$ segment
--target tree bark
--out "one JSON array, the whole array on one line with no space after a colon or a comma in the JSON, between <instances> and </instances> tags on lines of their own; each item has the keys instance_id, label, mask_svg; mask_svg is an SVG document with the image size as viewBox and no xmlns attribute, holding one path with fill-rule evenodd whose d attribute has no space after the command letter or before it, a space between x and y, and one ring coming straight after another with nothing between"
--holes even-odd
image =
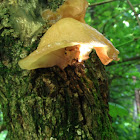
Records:
<instances>
[{"instance_id":1,"label":"tree bark","mask_svg":"<svg viewBox=\"0 0 140 140\"><path fill-rule=\"evenodd\" d=\"M67 67L63 71L56 66L51 68L39 69L29 71L20 69L17 63L21 58L25 51L28 53L35 49L39 40L39 35L38 31L35 40L37 41L29 43L32 35L25 37L23 30L16 31L12 18L14 14L10 12L9 7L7 2L0 2L3 3L0 8L1 13L0 16L1 25L0 32L0 57L1 61L0 66L0 98L2 109L4 116L4 122L8 131L7 139L14 140L83 140L115 140L117 138L111 125L111 121L108 108L108 85L107 78L104 67L101 63L94 51L90 54L90 59L83 63L76 63L72 66ZM51 1L49 4L50 7L57 7L61 2ZM33 0L31 5L40 3L36 0ZM27 48L25 45L30 44ZM18 7L21 4L17 3Z\"/></svg>"}]
</instances>

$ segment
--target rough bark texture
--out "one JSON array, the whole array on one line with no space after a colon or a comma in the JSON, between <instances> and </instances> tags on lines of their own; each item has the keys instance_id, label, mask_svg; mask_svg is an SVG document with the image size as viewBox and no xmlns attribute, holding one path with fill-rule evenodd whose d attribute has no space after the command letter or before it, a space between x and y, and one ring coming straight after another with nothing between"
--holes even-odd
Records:
<instances>
[{"instance_id":1,"label":"rough bark texture","mask_svg":"<svg viewBox=\"0 0 140 140\"><path fill-rule=\"evenodd\" d=\"M85 62L85 64L80 63L76 63L72 66L69 66L62 71L57 67L28 71L20 69L17 63L23 56L25 52L31 52L37 45L39 39L36 35L36 41L25 47L24 46L29 43L28 38L25 39L23 33L21 38L15 32L10 17L15 16L10 14L10 10L6 6L7 3L0 6L0 20L1 24L0 31L0 79L0 102L2 106L2 110L4 115L4 120L7 127L8 133L7 139L14 140L50 140L48 139L60 140L115 140L116 137L112 128L108 110L108 85L105 70L99 59L94 51L91 54L90 59ZM53 1L49 3L52 8L61 3ZM24 43L20 40L24 39ZM34 0L35 5L37 0Z\"/></svg>"}]
</instances>

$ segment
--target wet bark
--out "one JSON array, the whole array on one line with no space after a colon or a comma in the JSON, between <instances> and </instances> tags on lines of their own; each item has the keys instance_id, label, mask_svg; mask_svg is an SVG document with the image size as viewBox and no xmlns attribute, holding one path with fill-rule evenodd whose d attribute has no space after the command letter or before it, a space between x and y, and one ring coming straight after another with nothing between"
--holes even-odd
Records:
<instances>
[{"instance_id":1,"label":"wet bark","mask_svg":"<svg viewBox=\"0 0 140 140\"><path fill-rule=\"evenodd\" d=\"M69 66L63 70L59 69L57 66L50 68L40 69L28 71L20 69L17 63L25 50L29 53L33 48L37 47L37 45L39 38L35 38L38 40L31 44L31 49L25 48L26 40L22 41L21 42L21 38L12 36L16 34L9 33L9 35L3 33L6 28L6 32L11 31L13 24L10 24L10 27L5 27L3 24L3 27L0 31L1 36L0 45L0 57L1 61L0 74L0 101L2 108L4 116L4 122L7 128L8 132L7 139L14 140L50 140L48 139L60 140L113 140L117 139L111 125L111 122L108 110L108 87L107 78L104 67L101 63L94 51L90 54L90 59L83 63L76 63L72 66ZM8 15L6 19L10 19L10 14L5 14L2 15ZM1 26L2 24L3 18L1 18ZM8 13L8 9L5 11Z\"/></svg>"}]
</instances>

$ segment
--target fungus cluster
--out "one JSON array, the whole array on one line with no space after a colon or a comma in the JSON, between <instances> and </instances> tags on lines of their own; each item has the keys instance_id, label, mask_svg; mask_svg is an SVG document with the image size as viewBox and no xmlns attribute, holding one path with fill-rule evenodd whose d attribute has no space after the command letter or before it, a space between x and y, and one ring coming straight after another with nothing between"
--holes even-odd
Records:
<instances>
[{"instance_id":1,"label":"fungus cluster","mask_svg":"<svg viewBox=\"0 0 140 140\"><path fill-rule=\"evenodd\" d=\"M118 56L119 52L112 44L111 42L95 29L88 25L84 23L84 18L87 6L87 1L85 0L66 0L66 2L55 11L57 12L53 12L49 10L45 10L42 15L44 19L48 19L54 21L58 21L50 27L41 39L41 40L37 49L28 56L25 58L19 61L19 65L22 69L26 69L30 70L33 69L51 67L56 65L63 69L68 65L72 65L72 64L74 60L78 60L80 62L89 58L89 55L93 48L96 52L101 61L105 66L113 60L118 60ZM50 17L49 15L50 12Z\"/></svg>"}]
</instances>

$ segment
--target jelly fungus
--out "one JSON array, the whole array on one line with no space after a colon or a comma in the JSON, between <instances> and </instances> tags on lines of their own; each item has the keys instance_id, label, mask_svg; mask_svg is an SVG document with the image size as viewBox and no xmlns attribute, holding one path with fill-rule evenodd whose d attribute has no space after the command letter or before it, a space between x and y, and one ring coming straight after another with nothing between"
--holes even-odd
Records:
<instances>
[{"instance_id":1,"label":"jelly fungus","mask_svg":"<svg viewBox=\"0 0 140 140\"><path fill-rule=\"evenodd\" d=\"M33 69L51 67L56 65L63 69L68 65L72 65L73 61L73 60L77 60L80 62L89 58L89 55L93 48L96 52L101 61L105 66L113 60L119 61L118 57L119 51L113 46L111 42L95 29L88 25L72 18L63 18L50 27L41 39L41 40L37 49L28 56L25 58L19 61L19 66L23 69L27 69L29 70Z\"/></svg>"}]
</instances>

